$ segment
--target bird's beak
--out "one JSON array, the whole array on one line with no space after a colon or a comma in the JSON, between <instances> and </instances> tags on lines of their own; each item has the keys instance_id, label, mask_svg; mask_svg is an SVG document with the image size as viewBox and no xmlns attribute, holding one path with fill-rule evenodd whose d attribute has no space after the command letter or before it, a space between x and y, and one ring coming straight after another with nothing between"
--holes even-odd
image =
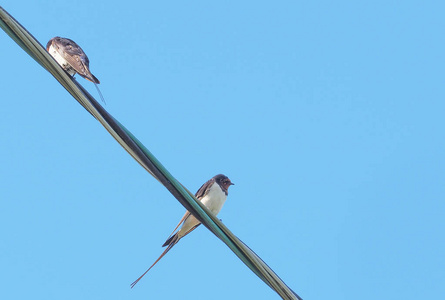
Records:
<instances>
[{"instance_id":1,"label":"bird's beak","mask_svg":"<svg viewBox=\"0 0 445 300\"><path fill-rule=\"evenodd\" d=\"M235 184L231 182L230 185L235 185Z\"/></svg>"}]
</instances>

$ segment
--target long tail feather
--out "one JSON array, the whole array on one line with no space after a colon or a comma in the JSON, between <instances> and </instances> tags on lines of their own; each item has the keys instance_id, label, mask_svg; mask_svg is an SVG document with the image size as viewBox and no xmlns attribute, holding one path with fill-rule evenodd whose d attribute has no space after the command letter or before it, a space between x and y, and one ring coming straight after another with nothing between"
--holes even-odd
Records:
<instances>
[{"instance_id":1,"label":"long tail feather","mask_svg":"<svg viewBox=\"0 0 445 300\"><path fill-rule=\"evenodd\" d=\"M170 251L171 248L178 243L179 239L178 235L176 234L170 239L170 243L168 246L160 256L144 273L136 280L130 285L132 289L148 272L149 271L150 271L152 267L154 267L161 258Z\"/></svg>"},{"instance_id":2,"label":"long tail feather","mask_svg":"<svg viewBox=\"0 0 445 300\"><path fill-rule=\"evenodd\" d=\"M98 86L95 82L94 84L98 92L103 103L106 105L106 102L99 88L98 87Z\"/></svg>"}]
</instances>

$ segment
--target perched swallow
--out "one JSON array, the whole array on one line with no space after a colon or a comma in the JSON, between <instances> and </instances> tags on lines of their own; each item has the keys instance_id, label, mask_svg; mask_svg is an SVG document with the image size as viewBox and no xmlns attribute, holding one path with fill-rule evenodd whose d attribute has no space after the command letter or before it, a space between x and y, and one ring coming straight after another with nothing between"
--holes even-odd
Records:
<instances>
[{"instance_id":1,"label":"perched swallow","mask_svg":"<svg viewBox=\"0 0 445 300\"><path fill-rule=\"evenodd\" d=\"M215 176L202 185L195 195L195 197L209 209L214 215L218 214L226 200L228 193L228 189L230 185L234 185L226 175L219 174ZM179 240L191 232L199 226L202 223L189 212L187 211L166 241L161 247L167 247L157 260L153 264L150 268L131 284L132 289L138 282L161 258L175 245L179 242ZM175 233L175 232L182 223L182 227Z\"/></svg>"},{"instance_id":2,"label":"perched swallow","mask_svg":"<svg viewBox=\"0 0 445 300\"><path fill-rule=\"evenodd\" d=\"M105 101L100 91L97 86L101 82L89 71L89 59L80 46L70 39L66 38L58 37L53 37L47 44L46 49L62 68L72 76L73 76L77 73L82 77L94 83L102 99L105 103Z\"/></svg>"}]
</instances>

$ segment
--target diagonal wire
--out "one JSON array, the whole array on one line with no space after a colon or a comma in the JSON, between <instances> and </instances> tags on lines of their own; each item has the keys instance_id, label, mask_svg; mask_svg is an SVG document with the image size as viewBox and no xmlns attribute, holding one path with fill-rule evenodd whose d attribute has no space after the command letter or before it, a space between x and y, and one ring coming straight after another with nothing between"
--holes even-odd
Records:
<instances>
[{"instance_id":1,"label":"diagonal wire","mask_svg":"<svg viewBox=\"0 0 445 300\"><path fill-rule=\"evenodd\" d=\"M173 196L205 226L229 247L255 274L284 299L301 299L295 292L291 290L261 258L239 239L202 204L194 198L193 194L189 191L171 175L147 148L120 123L103 108L74 78L69 76L55 61L37 40L18 22L0 6L0 27L26 52L44 68L54 76L59 82L93 117L97 119L125 150L146 170L156 179L168 189Z\"/></svg>"}]
</instances>

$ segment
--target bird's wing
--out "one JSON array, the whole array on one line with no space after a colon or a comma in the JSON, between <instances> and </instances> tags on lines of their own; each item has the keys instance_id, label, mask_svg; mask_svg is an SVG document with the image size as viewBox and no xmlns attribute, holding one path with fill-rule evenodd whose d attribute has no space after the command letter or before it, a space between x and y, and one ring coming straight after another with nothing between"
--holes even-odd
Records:
<instances>
[{"instance_id":1,"label":"bird's wing","mask_svg":"<svg viewBox=\"0 0 445 300\"><path fill-rule=\"evenodd\" d=\"M201 186L197 192L196 191L195 197L199 200L200 200L207 195L210 189L209 189L211 185L216 181L214 180L216 179L212 178L209 180Z\"/></svg>"},{"instance_id":2,"label":"bird's wing","mask_svg":"<svg viewBox=\"0 0 445 300\"><path fill-rule=\"evenodd\" d=\"M209 187L214 183L214 179L212 178L200 187L196 193L195 196L198 200L200 200L207 194L209 190L208 187ZM188 210L186 212L179 222L175 228L169 236L163 246L164 246L168 245L168 241L179 227L191 214ZM197 225L187 232L184 236L186 235L196 228L199 225Z\"/></svg>"},{"instance_id":3,"label":"bird's wing","mask_svg":"<svg viewBox=\"0 0 445 300\"><path fill-rule=\"evenodd\" d=\"M57 39L52 42L55 44L57 50L80 76L97 84L101 82L89 71L89 59L79 45L78 45L73 41L69 39L63 38L65 39Z\"/></svg>"}]
</instances>

